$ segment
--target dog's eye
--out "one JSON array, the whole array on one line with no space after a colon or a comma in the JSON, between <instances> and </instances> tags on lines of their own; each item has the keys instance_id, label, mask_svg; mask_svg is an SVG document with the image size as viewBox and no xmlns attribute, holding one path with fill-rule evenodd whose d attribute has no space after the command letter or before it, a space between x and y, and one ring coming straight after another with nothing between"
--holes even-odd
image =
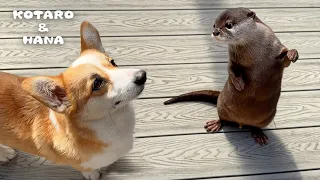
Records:
<instances>
[{"instance_id":1,"label":"dog's eye","mask_svg":"<svg viewBox=\"0 0 320 180\"><path fill-rule=\"evenodd\" d=\"M226 28L231 29L233 26L233 24L231 23L226 23L225 26Z\"/></svg>"},{"instance_id":2,"label":"dog's eye","mask_svg":"<svg viewBox=\"0 0 320 180\"><path fill-rule=\"evenodd\" d=\"M109 62L115 67L118 67L116 63L115 63L113 59Z\"/></svg>"},{"instance_id":3,"label":"dog's eye","mask_svg":"<svg viewBox=\"0 0 320 180\"><path fill-rule=\"evenodd\" d=\"M104 83L104 79L100 78L96 78L93 84L92 90L95 91L100 89Z\"/></svg>"}]
</instances>

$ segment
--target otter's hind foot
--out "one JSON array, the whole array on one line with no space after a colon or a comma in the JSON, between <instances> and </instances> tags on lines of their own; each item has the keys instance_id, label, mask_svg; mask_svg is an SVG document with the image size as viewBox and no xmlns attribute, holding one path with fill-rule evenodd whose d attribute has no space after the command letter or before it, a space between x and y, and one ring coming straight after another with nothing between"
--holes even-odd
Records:
<instances>
[{"instance_id":1,"label":"otter's hind foot","mask_svg":"<svg viewBox=\"0 0 320 180\"><path fill-rule=\"evenodd\" d=\"M217 132L221 129L222 125L221 121L219 120L213 120L211 121L207 121L204 127L205 128L207 132L212 132L210 133Z\"/></svg>"},{"instance_id":2,"label":"otter's hind foot","mask_svg":"<svg viewBox=\"0 0 320 180\"><path fill-rule=\"evenodd\" d=\"M253 139L254 137L255 142L260 144L262 146L268 144L268 138L261 129L257 128L253 128L251 129L252 135Z\"/></svg>"}]
</instances>

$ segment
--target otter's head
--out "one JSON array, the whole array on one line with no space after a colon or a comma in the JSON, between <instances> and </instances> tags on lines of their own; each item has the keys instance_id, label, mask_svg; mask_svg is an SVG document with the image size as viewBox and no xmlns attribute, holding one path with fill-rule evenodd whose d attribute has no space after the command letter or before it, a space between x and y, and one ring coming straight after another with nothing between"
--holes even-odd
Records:
<instances>
[{"instance_id":1,"label":"otter's head","mask_svg":"<svg viewBox=\"0 0 320 180\"><path fill-rule=\"evenodd\" d=\"M215 37L216 40L223 41L229 44L237 44L248 40L253 33L252 33L255 28L256 30L256 22L262 22L256 16L255 12L245 8L235 8L231 9L228 9L221 13L217 18L214 23L213 28L212 37Z\"/></svg>"}]
</instances>

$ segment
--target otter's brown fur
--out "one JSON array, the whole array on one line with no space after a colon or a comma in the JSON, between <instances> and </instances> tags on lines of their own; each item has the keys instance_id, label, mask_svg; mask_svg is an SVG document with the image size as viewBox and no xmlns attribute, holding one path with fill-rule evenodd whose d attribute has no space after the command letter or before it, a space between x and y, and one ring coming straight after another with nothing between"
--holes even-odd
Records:
<instances>
[{"instance_id":1,"label":"otter's brown fur","mask_svg":"<svg viewBox=\"0 0 320 180\"><path fill-rule=\"evenodd\" d=\"M264 135L260 128L266 127L273 119L276 113L277 105L281 92L281 85L284 68L289 66L291 62L295 62L298 58L298 53L296 49L289 50L283 45L275 35L273 31L256 16L255 12L245 8L236 8L226 10L216 19L212 35L218 40L225 42L229 45L228 79L223 89L220 94L216 91L200 91L184 94L166 101L165 104L170 104L183 101L192 101L202 99L210 99L214 104L217 100L217 107L219 116L219 120L209 121L205 126L206 130L211 132L218 131L221 126L221 121L229 121L237 123L242 127L244 125L251 127L255 139L259 144L267 144L267 136Z\"/></svg>"}]
</instances>

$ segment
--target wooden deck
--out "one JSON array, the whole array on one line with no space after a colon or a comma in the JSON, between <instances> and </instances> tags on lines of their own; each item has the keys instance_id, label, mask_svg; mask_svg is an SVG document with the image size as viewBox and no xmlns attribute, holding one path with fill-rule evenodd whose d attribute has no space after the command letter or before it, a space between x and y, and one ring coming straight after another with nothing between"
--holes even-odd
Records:
<instances>
[{"instance_id":1,"label":"wooden deck","mask_svg":"<svg viewBox=\"0 0 320 180\"><path fill-rule=\"evenodd\" d=\"M134 150L104 171L102 179L119 180L159 180L168 179L183 180L196 179L241 180L253 179L258 180L320 179L320 0L286 0L282 1L262 0L137 0L132 1L116 0L43 0L14 0L1 2L0 11L1 26L0 41L0 67L2 71L28 76L41 74L45 75L56 74L63 71L78 56L80 46L79 31L80 23L84 20L89 20L100 32L104 46L121 66L134 66L147 70L148 74L147 86L142 96L135 101L137 121ZM164 107L163 102L173 96L186 92L203 89L222 89L227 77L227 46L212 40L210 36L212 23L216 16L227 7L247 7L256 11L258 16L274 30L279 38L287 47L298 49L301 58L285 70L282 92L275 121L267 127L265 131L271 141L265 148L255 144L248 131L225 127L221 133L207 134L203 128L205 121L217 118L216 108L210 105L199 103L183 103ZM42 158L29 155L21 152L17 158L0 167L0 179L9 180L74 180L83 178L79 172L69 167L53 165ZM74 10L75 18L71 20L55 20L44 21L50 29L49 36L63 35L65 41L65 45L23 45L22 36L32 36L41 34L36 30L41 20L13 20L11 11L18 10Z\"/></svg>"}]
</instances>

